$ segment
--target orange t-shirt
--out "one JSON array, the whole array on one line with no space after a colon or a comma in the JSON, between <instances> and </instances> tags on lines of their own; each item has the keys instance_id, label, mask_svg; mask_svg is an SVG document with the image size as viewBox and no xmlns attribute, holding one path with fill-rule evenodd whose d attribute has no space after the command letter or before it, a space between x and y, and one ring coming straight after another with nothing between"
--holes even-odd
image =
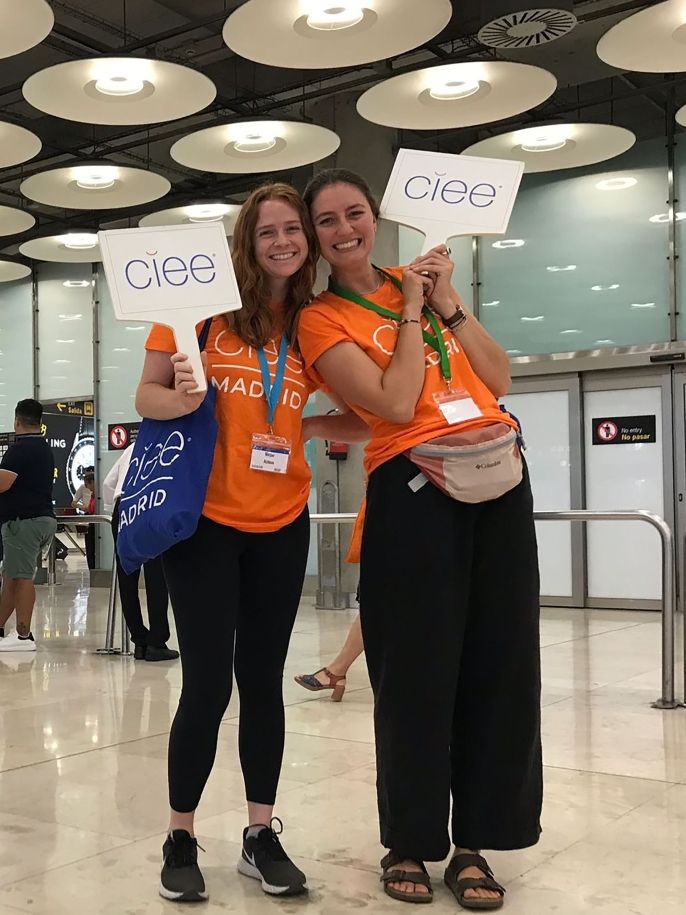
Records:
<instances>
[{"instance_id":1,"label":"orange t-shirt","mask_svg":"<svg viewBox=\"0 0 686 915\"><path fill-rule=\"evenodd\" d=\"M219 427L213 465L202 515L216 522L248 532L269 532L277 530L294 521L304 509L310 493L311 472L305 458L301 415L309 397L317 388L300 357L288 348L283 388L274 419L274 435L287 438L292 449L287 472L283 474L250 469L252 435L268 433L267 408L257 351L231 332L224 317L213 319L205 350L208 360L208 382L216 388L216 415ZM171 353L177 352L171 329L154 324L146 343L146 349ZM273 384L281 336L268 342L265 348Z\"/></svg>"},{"instance_id":2,"label":"orange t-shirt","mask_svg":"<svg viewBox=\"0 0 686 915\"><path fill-rule=\"evenodd\" d=\"M426 373L424 386L417 404L413 420L405 425L382 419L353 403L348 405L369 425L371 436L365 452L365 468L368 474L390 459L421 443L459 429L468 429L497 422L504 422L516 427L516 422L500 410L496 399L474 371L452 332L445 327L442 332L450 359L453 389L465 389L483 415L454 426L447 422L433 396L448 391L441 371L439 354L425 342ZM354 342L385 372L395 351L399 328L397 323L353 302L327 291L323 292L301 312L298 339L306 366L310 368L327 351L340 342ZM386 280L378 291L365 297L379 305L400 315L404 304L403 294L390 280ZM401 278L403 268L387 268L387 272ZM424 316L421 323L425 330L432 331ZM325 383L312 368L321 386Z\"/></svg>"}]
</instances>

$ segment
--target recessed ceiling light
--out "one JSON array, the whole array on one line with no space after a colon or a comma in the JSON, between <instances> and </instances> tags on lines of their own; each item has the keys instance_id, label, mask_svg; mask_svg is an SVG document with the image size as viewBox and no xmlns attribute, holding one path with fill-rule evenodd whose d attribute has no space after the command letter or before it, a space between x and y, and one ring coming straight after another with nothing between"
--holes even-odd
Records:
<instances>
[{"instance_id":1,"label":"recessed ceiling light","mask_svg":"<svg viewBox=\"0 0 686 915\"><path fill-rule=\"evenodd\" d=\"M454 101L470 97L479 91L481 85L478 80L466 80L452 79L440 83L436 83L429 91L429 95L436 100Z\"/></svg>"},{"instance_id":2,"label":"recessed ceiling light","mask_svg":"<svg viewBox=\"0 0 686 915\"><path fill-rule=\"evenodd\" d=\"M83 189L92 190L101 190L113 187L118 176L118 168L111 166L82 166L74 169L77 186Z\"/></svg>"},{"instance_id":3,"label":"recessed ceiling light","mask_svg":"<svg viewBox=\"0 0 686 915\"><path fill-rule=\"evenodd\" d=\"M486 302L482 303L482 307L495 307L499 305L500 305L500 300L492 300L494 301Z\"/></svg>"},{"instance_id":4,"label":"recessed ceiling light","mask_svg":"<svg viewBox=\"0 0 686 915\"><path fill-rule=\"evenodd\" d=\"M79 320L84 316L81 314L71 313L73 314L59 314L58 316L60 320L65 321L72 321Z\"/></svg>"},{"instance_id":5,"label":"recessed ceiling light","mask_svg":"<svg viewBox=\"0 0 686 915\"><path fill-rule=\"evenodd\" d=\"M511 355L516 355L521 354L521 351L517 349L508 349L506 352Z\"/></svg>"},{"instance_id":6,"label":"recessed ceiling light","mask_svg":"<svg viewBox=\"0 0 686 915\"><path fill-rule=\"evenodd\" d=\"M608 285L595 285L591 287L592 291L597 292L602 291L606 291L615 290L620 288L620 284L614 284Z\"/></svg>"},{"instance_id":7,"label":"recessed ceiling light","mask_svg":"<svg viewBox=\"0 0 686 915\"><path fill-rule=\"evenodd\" d=\"M661 214L657 214L649 218L650 223L657 223L659 224L668 222L670 218L670 213L663 213ZM675 221L679 222L686 218L686 212L679 211L675 213Z\"/></svg>"},{"instance_id":8,"label":"recessed ceiling light","mask_svg":"<svg viewBox=\"0 0 686 915\"><path fill-rule=\"evenodd\" d=\"M505 239L493 243L492 247L496 249L500 249L517 248L521 247L525 245L525 240L521 239Z\"/></svg>"},{"instance_id":9,"label":"recessed ceiling light","mask_svg":"<svg viewBox=\"0 0 686 915\"><path fill-rule=\"evenodd\" d=\"M523 322L540 322L544 320L544 315L538 315L536 316L523 316L519 319Z\"/></svg>"},{"instance_id":10,"label":"recessed ceiling light","mask_svg":"<svg viewBox=\"0 0 686 915\"><path fill-rule=\"evenodd\" d=\"M98 236L94 233L68 233L58 237L58 241L68 249L79 250L83 250L96 247L98 243Z\"/></svg>"},{"instance_id":11,"label":"recessed ceiling light","mask_svg":"<svg viewBox=\"0 0 686 915\"><path fill-rule=\"evenodd\" d=\"M133 95L142 91L145 85L144 80L138 77L130 75L119 74L117 75L111 75L100 78L95 81L95 89L104 95L121 97Z\"/></svg>"},{"instance_id":12,"label":"recessed ceiling light","mask_svg":"<svg viewBox=\"0 0 686 915\"><path fill-rule=\"evenodd\" d=\"M245 133L243 137L233 143L233 147L237 152L252 153L262 153L276 146L276 137L266 131L260 132L251 132Z\"/></svg>"},{"instance_id":13,"label":"recessed ceiling light","mask_svg":"<svg viewBox=\"0 0 686 915\"><path fill-rule=\"evenodd\" d=\"M62 283L62 285L67 288L85 288L91 285L90 281L84 280L67 280Z\"/></svg>"},{"instance_id":14,"label":"recessed ceiling light","mask_svg":"<svg viewBox=\"0 0 686 915\"><path fill-rule=\"evenodd\" d=\"M130 349L126 347L115 347L114 349L113 347L113 352L130 352Z\"/></svg>"},{"instance_id":15,"label":"recessed ceiling light","mask_svg":"<svg viewBox=\"0 0 686 915\"><path fill-rule=\"evenodd\" d=\"M54 342L61 344L71 344L75 343L75 339L58 339Z\"/></svg>"},{"instance_id":16,"label":"recessed ceiling light","mask_svg":"<svg viewBox=\"0 0 686 915\"><path fill-rule=\"evenodd\" d=\"M569 141L570 125L551 125L530 128L517 134L517 142L523 151L535 153L540 152L550 152L563 148Z\"/></svg>"},{"instance_id":17,"label":"recessed ceiling light","mask_svg":"<svg viewBox=\"0 0 686 915\"><path fill-rule=\"evenodd\" d=\"M656 302L646 302L644 303L632 303L630 308L643 309L656 308Z\"/></svg>"},{"instance_id":18,"label":"recessed ceiling light","mask_svg":"<svg viewBox=\"0 0 686 915\"><path fill-rule=\"evenodd\" d=\"M616 177L599 181L595 186L598 190L605 191L616 191L626 189L635 186L638 182L635 177Z\"/></svg>"},{"instance_id":19,"label":"recessed ceiling light","mask_svg":"<svg viewBox=\"0 0 686 915\"><path fill-rule=\"evenodd\" d=\"M226 204L213 203L215 204L204 204L192 205L185 207L185 212L191 222L209 222L220 221L224 215L230 212L231 207Z\"/></svg>"},{"instance_id":20,"label":"recessed ceiling light","mask_svg":"<svg viewBox=\"0 0 686 915\"><path fill-rule=\"evenodd\" d=\"M579 329L566 329L562 331L559 333L562 335L571 335L580 334L583 332Z\"/></svg>"},{"instance_id":21,"label":"recessed ceiling light","mask_svg":"<svg viewBox=\"0 0 686 915\"><path fill-rule=\"evenodd\" d=\"M594 345L616 345L614 340L609 339L601 339L594 341Z\"/></svg>"},{"instance_id":22,"label":"recessed ceiling light","mask_svg":"<svg viewBox=\"0 0 686 915\"><path fill-rule=\"evenodd\" d=\"M565 266L547 266L546 269L549 272L564 272L573 271L577 269L577 265L569 265Z\"/></svg>"},{"instance_id":23,"label":"recessed ceiling light","mask_svg":"<svg viewBox=\"0 0 686 915\"><path fill-rule=\"evenodd\" d=\"M357 2L336 2L331 0L315 3L316 8L307 17L307 24L310 28L321 31L340 30L353 27L364 19L364 8Z\"/></svg>"},{"instance_id":24,"label":"recessed ceiling light","mask_svg":"<svg viewBox=\"0 0 686 915\"><path fill-rule=\"evenodd\" d=\"M53 364L71 364L71 360L61 359L56 359L58 360L53 360Z\"/></svg>"}]
</instances>

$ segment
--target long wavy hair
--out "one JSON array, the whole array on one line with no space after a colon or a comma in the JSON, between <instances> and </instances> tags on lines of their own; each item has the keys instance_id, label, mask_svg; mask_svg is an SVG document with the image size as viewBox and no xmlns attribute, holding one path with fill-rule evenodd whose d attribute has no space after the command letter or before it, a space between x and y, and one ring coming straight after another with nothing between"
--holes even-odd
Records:
<instances>
[{"instance_id":1,"label":"long wavy hair","mask_svg":"<svg viewBox=\"0 0 686 915\"><path fill-rule=\"evenodd\" d=\"M275 182L263 185L252 192L242 206L235 226L233 238L233 262L243 305L242 309L225 314L230 327L244 342L256 347L264 346L277 333L281 320L270 307L270 292L268 276L258 265L255 254L255 234L261 203L270 200L282 200L295 210L301 222L308 246L308 255L302 267L290 278L284 304L283 329L292 347L297 347L297 327L300 311L311 299L315 280L318 255L318 246L308 211L299 193L290 184Z\"/></svg>"}]
</instances>

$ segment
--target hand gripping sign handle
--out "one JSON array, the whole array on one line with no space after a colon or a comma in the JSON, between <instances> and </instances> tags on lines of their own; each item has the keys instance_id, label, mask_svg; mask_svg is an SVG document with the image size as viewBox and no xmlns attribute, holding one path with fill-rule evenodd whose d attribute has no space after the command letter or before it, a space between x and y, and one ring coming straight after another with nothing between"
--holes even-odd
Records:
<instances>
[{"instance_id":1,"label":"hand gripping sign handle","mask_svg":"<svg viewBox=\"0 0 686 915\"><path fill-rule=\"evenodd\" d=\"M191 393L200 393L207 390L207 383L197 336L196 328L193 323L180 323L173 326L173 330L176 343L177 351L188 356L197 385Z\"/></svg>"}]
</instances>

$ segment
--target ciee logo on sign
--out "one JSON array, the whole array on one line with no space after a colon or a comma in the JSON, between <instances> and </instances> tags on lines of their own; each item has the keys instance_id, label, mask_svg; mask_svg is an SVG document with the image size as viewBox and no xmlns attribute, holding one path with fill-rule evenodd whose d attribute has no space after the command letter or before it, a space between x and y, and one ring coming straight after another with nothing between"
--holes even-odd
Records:
<instances>
[{"instance_id":1,"label":"ciee logo on sign","mask_svg":"<svg viewBox=\"0 0 686 915\"><path fill-rule=\"evenodd\" d=\"M173 430L164 442L151 443L146 446L142 455L132 457L125 481L121 500L120 517L120 530L129 525L143 512L154 509L164 504L167 498L167 486L174 478L170 470L182 453L187 442L181 430Z\"/></svg>"},{"instance_id":2,"label":"ciee logo on sign","mask_svg":"<svg viewBox=\"0 0 686 915\"><path fill-rule=\"evenodd\" d=\"M156 321L171 327L183 337L183 351L192 356L198 345L193 343L195 325L213 315L238 309L241 304L224 225L215 223L206 225L181 225L102 231L98 235L108 284L116 317L120 320ZM200 357L197 353L198 375L200 375Z\"/></svg>"},{"instance_id":3,"label":"ciee logo on sign","mask_svg":"<svg viewBox=\"0 0 686 915\"><path fill-rule=\"evenodd\" d=\"M175 255L167 255L162 258L158 256L158 251L145 251L145 257L132 258L125 264L124 275L128 284L136 290L147 290L152 284L161 289L165 284L175 287L183 286L190 281L206 285L214 282L217 274L215 264L216 254L196 253L188 258Z\"/></svg>"},{"instance_id":4,"label":"ciee logo on sign","mask_svg":"<svg viewBox=\"0 0 686 915\"><path fill-rule=\"evenodd\" d=\"M428 152L400 148L381 205L381 216L418 229L425 234L427 246L442 242L453 235L472 234L500 234L506 229L522 176L524 166L523 162Z\"/></svg>"},{"instance_id":5,"label":"ciee logo on sign","mask_svg":"<svg viewBox=\"0 0 686 915\"><path fill-rule=\"evenodd\" d=\"M497 195L497 190L495 186L488 182L481 181L470 186L466 181L460 178L447 178L447 172L436 172L431 175L414 175L407 180L404 187L405 196L412 200L429 200L433 202L437 199L449 205L460 205L467 200L470 205L479 208L491 207Z\"/></svg>"}]
</instances>

